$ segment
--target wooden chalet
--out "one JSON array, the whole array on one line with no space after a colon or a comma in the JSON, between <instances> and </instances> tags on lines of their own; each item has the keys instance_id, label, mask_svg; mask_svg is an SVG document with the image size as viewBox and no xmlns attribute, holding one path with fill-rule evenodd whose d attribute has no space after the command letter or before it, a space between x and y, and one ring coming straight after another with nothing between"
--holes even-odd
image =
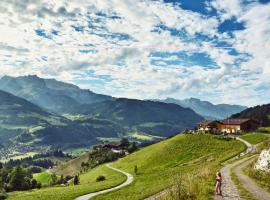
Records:
<instances>
[{"instance_id":1,"label":"wooden chalet","mask_svg":"<svg viewBox=\"0 0 270 200\"><path fill-rule=\"evenodd\" d=\"M230 119L218 120L206 120L198 124L198 131L201 132L218 134L219 133L234 134L242 132L248 132L256 130L260 125L261 124L257 121L252 119L232 119L228 118Z\"/></svg>"},{"instance_id":2,"label":"wooden chalet","mask_svg":"<svg viewBox=\"0 0 270 200\"><path fill-rule=\"evenodd\" d=\"M233 133L244 132L248 132L255 131L258 127L259 129L260 124L258 121L251 119L226 119L221 121L221 132L226 133Z\"/></svg>"}]
</instances>

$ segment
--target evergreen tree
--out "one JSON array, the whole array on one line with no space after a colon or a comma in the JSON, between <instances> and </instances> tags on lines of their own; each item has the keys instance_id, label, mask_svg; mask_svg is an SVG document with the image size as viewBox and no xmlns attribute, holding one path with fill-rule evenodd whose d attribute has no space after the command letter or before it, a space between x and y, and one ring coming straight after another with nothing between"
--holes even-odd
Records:
<instances>
[{"instance_id":1,"label":"evergreen tree","mask_svg":"<svg viewBox=\"0 0 270 200\"><path fill-rule=\"evenodd\" d=\"M55 185L57 182L57 177L55 173L54 172L51 176L51 185Z\"/></svg>"},{"instance_id":2,"label":"evergreen tree","mask_svg":"<svg viewBox=\"0 0 270 200\"><path fill-rule=\"evenodd\" d=\"M79 175L75 175L74 179L73 183L74 181L74 185L78 185L80 183L79 179Z\"/></svg>"}]
</instances>

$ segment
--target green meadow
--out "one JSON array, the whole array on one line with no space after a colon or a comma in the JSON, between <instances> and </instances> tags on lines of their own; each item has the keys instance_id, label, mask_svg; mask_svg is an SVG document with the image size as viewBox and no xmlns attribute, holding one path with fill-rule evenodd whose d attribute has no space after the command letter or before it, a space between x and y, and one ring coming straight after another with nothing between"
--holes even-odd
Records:
<instances>
[{"instance_id":1,"label":"green meadow","mask_svg":"<svg viewBox=\"0 0 270 200\"><path fill-rule=\"evenodd\" d=\"M33 174L33 178L37 180L37 181L43 185L49 185L52 179L51 177L51 173L50 175L47 171L44 171L40 173Z\"/></svg>"},{"instance_id":2,"label":"green meadow","mask_svg":"<svg viewBox=\"0 0 270 200\"><path fill-rule=\"evenodd\" d=\"M239 138L241 138L252 144L257 144L262 142L270 138L262 133L250 133L248 134L243 135Z\"/></svg>"},{"instance_id":3,"label":"green meadow","mask_svg":"<svg viewBox=\"0 0 270 200\"><path fill-rule=\"evenodd\" d=\"M135 181L130 185L120 190L96 197L95 200L107 199L122 200L128 199L133 200L143 199L169 187L178 183L181 179L186 180L192 177L192 181L197 188L193 190L193 194L196 199L209 199L209 198L213 192L213 186L215 182L215 173L220 167L220 162L244 150L245 147L240 141L221 139L214 136L206 135L198 135L182 134L172 138L145 148L126 157L114 163L113 166L124 170L134 175ZM137 174L134 173L134 167L137 166L138 170Z\"/></svg>"},{"instance_id":4,"label":"green meadow","mask_svg":"<svg viewBox=\"0 0 270 200\"><path fill-rule=\"evenodd\" d=\"M113 166L124 170L132 174L135 179L132 184L120 190L96 197L96 200L104 199L125 200L127 199L132 200L142 199L169 187L176 184L181 179L185 180L192 178L192 182L197 183L193 193L197 199L208 199L212 193L214 182L214 176L216 172L220 167L220 162L244 150L245 146L239 141L231 139L221 139L214 136L206 135L196 135L182 134L142 149L115 162ZM70 200L87 193L104 189L117 185L125 181L126 177L123 175L113 171L103 165L80 175L80 186L54 187L34 191L13 193L9 198L11 200L15 199L32 200L36 199L43 200ZM106 181L102 182L96 182L96 178L100 175L106 176ZM134 168L136 165L138 170L135 175ZM74 161L69 163L75 167ZM78 163L82 160L77 159Z\"/></svg>"},{"instance_id":5,"label":"green meadow","mask_svg":"<svg viewBox=\"0 0 270 200\"><path fill-rule=\"evenodd\" d=\"M22 192L15 192L9 195L8 200L19 200L17 199L26 200L73 200L77 197L88 193L97 191L112 187L120 184L126 180L125 176L106 167L106 166L102 165L81 175L80 176L80 185L74 186L75 185L69 186L49 187L44 189ZM106 176L106 180L102 182L96 182L96 178L101 175Z\"/></svg>"}]
</instances>

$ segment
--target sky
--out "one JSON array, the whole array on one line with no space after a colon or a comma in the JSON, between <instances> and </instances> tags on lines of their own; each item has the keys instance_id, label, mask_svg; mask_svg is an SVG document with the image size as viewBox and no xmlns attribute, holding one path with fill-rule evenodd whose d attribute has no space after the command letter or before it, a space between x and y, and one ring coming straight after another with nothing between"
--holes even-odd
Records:
<instances>
[{"instance_id":1,"label":"sky","mask_svg":"<svg viewBox=\"0 0 270 200\"><path fill-rule=\"evenodd\" d=\"M163 99L169 97L179 99L193 97L217 103L227 103L251 106L259 104L270 103L270 0L83 0L0 0L0 77L6 75L16 76L29 75L37 75L44 78L51 78L76 84L82 88L86 88L98 93L121 97L144 99Z\"/></svg>"}]
</instances>

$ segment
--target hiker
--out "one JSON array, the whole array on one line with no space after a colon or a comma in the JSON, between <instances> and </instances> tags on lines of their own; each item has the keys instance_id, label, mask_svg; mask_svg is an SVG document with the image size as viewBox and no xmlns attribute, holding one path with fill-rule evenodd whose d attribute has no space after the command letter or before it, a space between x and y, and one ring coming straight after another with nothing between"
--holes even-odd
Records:
<instances>
[{"instance_id":1,"label":"hiker","mask_svg":"<svg viewBox=\"0 0 270 200\"><path fill-rule=\"evenodd\" d=\"M221 185L222 187L222 177L220 172L217 172L216 175L216 182L215 191L216 195L218 195L222 196Z\"/></svg>"}]
</instances>

